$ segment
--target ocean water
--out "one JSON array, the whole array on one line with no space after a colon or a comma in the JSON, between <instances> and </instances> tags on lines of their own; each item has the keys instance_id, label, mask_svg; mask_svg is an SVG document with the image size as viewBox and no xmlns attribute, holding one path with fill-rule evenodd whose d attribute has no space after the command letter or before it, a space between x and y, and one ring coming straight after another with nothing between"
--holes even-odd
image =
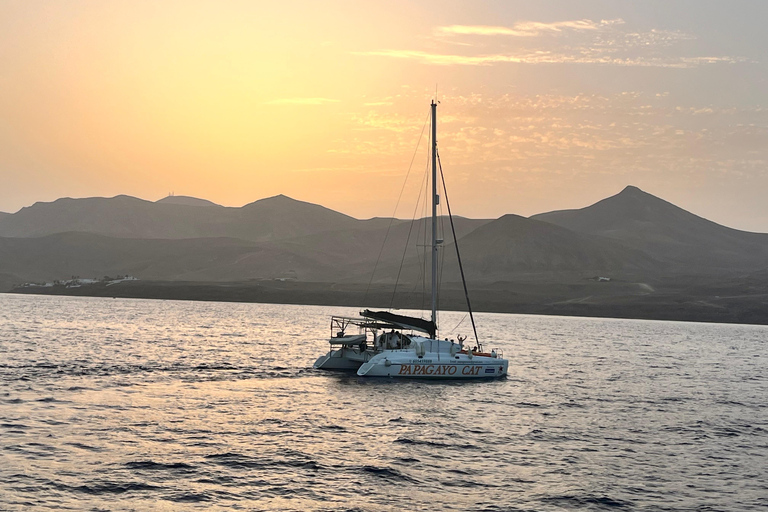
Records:
<instances>
[{"instance_id":1,"label":"ocean water","mask_svg":"<svg viewBox=\"0 0 768 512\"><path fill-rule=\"evenodd\" d=\"M330 314L355 314L354 308L0 295L0 510L82 510L519 511L620 510L728 511L768 510L768 331L767 327L492 314L478 314L479 330L488 348L501 347L511 363L508 379L481 383L367 380L315 371L310 365L327 347ZM462 313L441 314L444 336L471 331Z\"/></svg>"}]
</instances>

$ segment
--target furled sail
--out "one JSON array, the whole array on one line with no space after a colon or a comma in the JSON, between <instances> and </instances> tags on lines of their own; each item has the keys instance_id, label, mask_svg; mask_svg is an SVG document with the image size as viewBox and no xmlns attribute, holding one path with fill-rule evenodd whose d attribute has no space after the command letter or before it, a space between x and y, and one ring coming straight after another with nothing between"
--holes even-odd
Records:
<instances>
[{"instance_id":1,"label":"furled sail","mask_svg":"<svg viewBox=\"0 0 768 512\"><path fill-rule=\"evenodd\" d=\"M386 311L371 311L367 309L359 313L363 317L386 322L398 326L405 329L411 329L423 332L428 333L430 337L434 338L436 331L436 326L434 322L420 318L394 314Z\"/></svg>"}]
</instances>

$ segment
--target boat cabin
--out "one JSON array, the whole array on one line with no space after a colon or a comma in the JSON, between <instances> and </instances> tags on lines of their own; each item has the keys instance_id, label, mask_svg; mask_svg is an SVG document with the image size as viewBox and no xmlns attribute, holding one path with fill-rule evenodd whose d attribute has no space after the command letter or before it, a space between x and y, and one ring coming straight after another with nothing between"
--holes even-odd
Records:
<instances>
[{"instance_id":1,"label":"boat cabin","mask_svg":"<svg viewBox=\"0 0 768 512\"><path fill-rule=\"evenodd\" d=\"M364 316L358 317L331 316L331 336L329 340L330 345L354 350L358 352L371 351L377 353L383 350L392 350L405 349L411 346L414 331L420 331L419 327L410 326L403 323Z\"/></svg>"}]
</instances>

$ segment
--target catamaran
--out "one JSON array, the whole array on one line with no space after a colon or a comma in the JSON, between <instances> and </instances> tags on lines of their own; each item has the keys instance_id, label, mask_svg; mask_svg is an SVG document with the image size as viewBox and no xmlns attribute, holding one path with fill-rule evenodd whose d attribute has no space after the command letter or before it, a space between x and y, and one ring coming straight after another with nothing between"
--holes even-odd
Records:
<instances>
[{"instance_id":1,"label":"catamaran","mask_svg":"<svg viewBox=\"0 0 768 512\"><path fill-rule=\"evenodd\" d=\"M431 107L432 170L431 261L431 319L426 319L396 314L386 311L361 311L359 317L332 316L331 324L330 351L316 360L314 368L326 370L356 371L358 376L373 377L435 379L484 379L505 377L507 373L508 362L499 348L485 353L478 337L468 297L461 260L457 245L457 256L470 317L475 335L476 343L474 347L465 346L461 336L457 340L439 339L437 323L438 248L441 242L437 236L437 207L439 200L437 181L438 156L437 147L437 104L432 100ZM453 231L453 222L448 205L448 211Z\"/></svg>"}]
</instances>

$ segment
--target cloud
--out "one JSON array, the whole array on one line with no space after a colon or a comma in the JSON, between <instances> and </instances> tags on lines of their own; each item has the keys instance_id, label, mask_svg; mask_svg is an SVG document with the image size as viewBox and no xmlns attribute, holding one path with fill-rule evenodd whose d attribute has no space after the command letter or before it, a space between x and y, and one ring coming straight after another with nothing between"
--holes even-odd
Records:
<instances>
[{"instance_id":1,"label":"cloud","mask_svg":"<svg viewBox=\"0 0 768 512\"><path fill-rule=\"evenodd\" d=\"M685 41L691 41L697 39L693 35L681 31L653 29L645 32L623 32L616 30L605 31L593 40L593 45L607 47L611 46L620 49L662 47L670 47Z\"/></svg>"},{"instance_id":2,"label":"cloud","mask_svg":"<svg viewBox=\"0 0 768 512\"><path fill-rule=\"evenodd\" d=\"M330 103L337 103L341 100L315 97L307 97L303 98L286 98L273 100L263 103L266 105L322 105Z\"/></svg>"},{"instance_id":3,"label":"cloud","mask_svg":"<svg viewBox=\"0 0 768 512\"><path fill-rule=\"evenodd\" d=\"M502 55L468 56L432 53L414 50L378 50L380 51L360 52L353 53L359 55L393 57L393 58L417 60L427 64L444 65L486 65L501 62L523 62L524 58Z\"/></svg>"},{"instance_id":4,"label":"cloud","mask_svg":"<svg viewBox=\"0 0 768 512\"><path fill-rule=\"evenodd\" d=\"M760 106L746 109L718 108L707 106L677 106L669 104L667 96L634 91L626 91L610 95L579 94L575 95L542 94L462 95L449 94L442 97L443 102L451 105L452 123L441 132L441 148L455 165L471 167L493 164L497 169L514 159L521 173L541 169L551 173L562 172L577 174L612 173L641 168L650 174L677 167L693 173L701 162L691 163L694 157L710 162L734 160L726 168L745 170L755 162L768 160L768 131L759 123L765 113ZM339 148L352 148L352 154L399 156L412 151L421 125L419 120L393 113L354 117L351 121L367 132L363 136L337 142ZM696 120L706 114L706 125Z\"/></svg>"},{"instance_id":5,"label":"cloud","mask_svg":"<svg viewBox=\"0 0 768 512\"><path fill-rule=\"evenodd\" d=\"M401 133L413 131L416 125L412 119L399 115L377 113L372 110L365 115L356 115L352 117L354 121L360 128L382 130Z\"/></svg>"},{"instance_id":6,"label":"cloud","mask_svg":"<svg viewBox=\"0 0 768 512\"><path fill-rule=\"evenodd\" d=\"M464 55L434 53L415 50L379 50L366 52L353 52L358 55L391 57L392 58L416 60L426 64L445 66L456 65L484 66L502 63L549 64L594 64L620 66L639 67L690 68L705 64L746 62L744 58L724 56L692 57L624 57L612 56L602 51L581 51L570 53L557 53L544 50L523 52L516 54L495 54L468 56Z\"/></svg>"},{"instance_id":7,"label":"cloud","mask_svg":"<svg viewBox=\"0 0 768 512\"><path fill-rule=\"evenodd\" d=\"M639 31L629 29L623 19L593 21L588 19L549 22L521 21L510 27L490 25L450 25L433 28L433 46L428 49L384 49L352 53L361 55L413 60L426 64L442 66L485 66L509 63L542 64L590 64L633 67L692 68L705 65L749 62L746 58L723 55L685 55L679 50L691 47L680 43L695 40L695 36L681 31L655 29ZM456 52L456 44L466 48ZM477 36L484 38L482 43L478 43Z\"/></svg>"},{"instance_id":8,"label":"cloud","mask_svg":"<svg viewBox=\"0 0 768 512\"><path fill-rule=\"evenodd\" d=\"M612 20L603 20L596 22L587 19L547 23L527 21L516 23L513 27L474 25L452 25L435 28L435 33L443 35L470 35L495 36L535 37L547 33L559 33L566 29L577 31L592 31L597 30L601 27L624 23L622 19Z\"/></svg>"}]
</instances>

